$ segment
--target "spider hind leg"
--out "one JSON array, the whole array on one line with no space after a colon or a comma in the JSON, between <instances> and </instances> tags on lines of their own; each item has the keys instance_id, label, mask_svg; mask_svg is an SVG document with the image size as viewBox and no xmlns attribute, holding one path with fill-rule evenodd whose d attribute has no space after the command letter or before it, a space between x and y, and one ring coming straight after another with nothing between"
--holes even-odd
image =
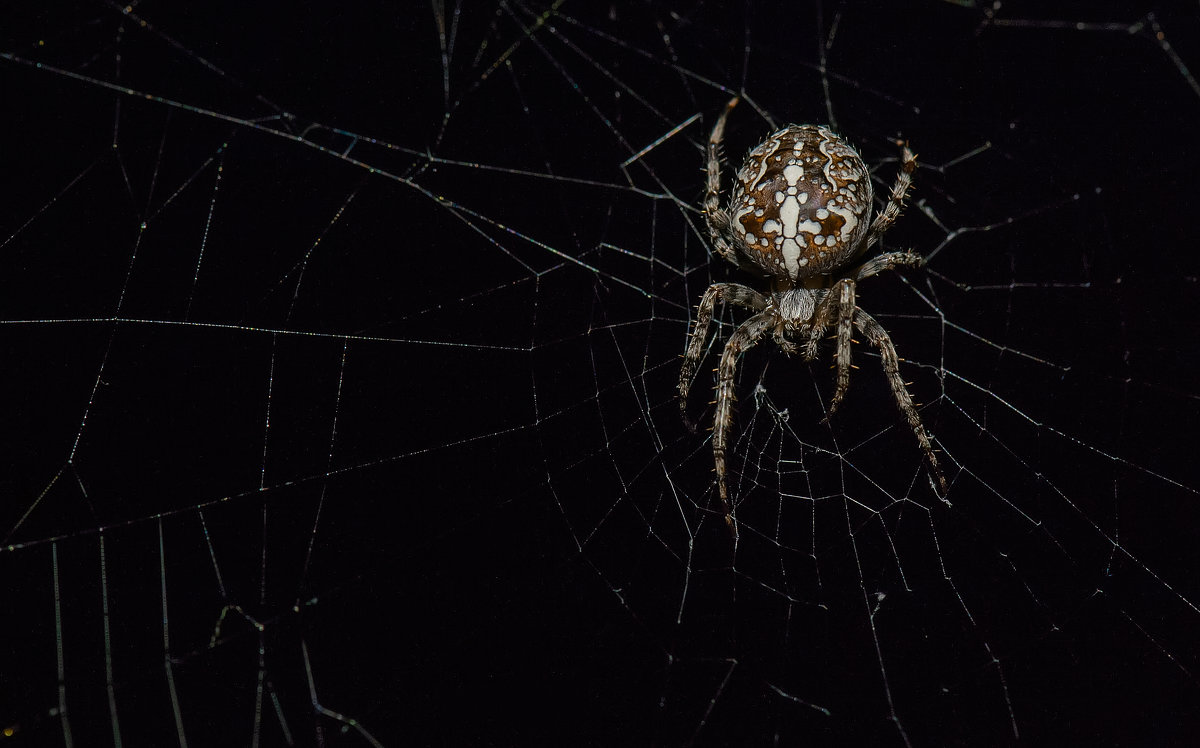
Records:
<instances>
[{"instance_id":1,"label":"spider hind leg","mask_svg":"<svg viewBox=\"0 0 1200 748\"><path fill-rule=\"evenodd\" d=\"M726 105L712 131L707 146L706 169L706 187L704 201L705 217L713 247L722 257L736 266L741 266L734 243L731 239L734 235L733 222L729 214L720 204L720 188L721 149L725 125L729 114L739 100L735 97Z\"/></svg>"}]
</instances>

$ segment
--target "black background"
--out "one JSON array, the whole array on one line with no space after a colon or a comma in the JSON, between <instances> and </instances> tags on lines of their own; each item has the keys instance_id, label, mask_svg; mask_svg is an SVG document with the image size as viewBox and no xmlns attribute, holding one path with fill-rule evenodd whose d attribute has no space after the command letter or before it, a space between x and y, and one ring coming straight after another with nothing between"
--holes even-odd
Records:
<instances>
[{"instance_id":1,"label":"black background","mask_svg":"<svg viewBox=\"0 0 1200 748\"><path fill-rule=\"evenodd\" d=\"M0 717L15 744L97 745L414 745L1186 745L1200 726L1197 423L1197 196L1200 28L1195 5L1006 2L999 8L927 3L481 3L446 9L445 67L435 4L334 5L49 3L0 13L0 179L0 368L3 384ZM949 469L951 507L934 499L874 359L861 345L849 398L831 428L818 423L831 390L825 365L789 361L766 346L744 360L734 460L742 536L736 551L712 511L709 443L680 425L673 391L690 312L708 282L743 278L709 255L698 204L706 128L734 92L745 96L729 123L727 152L740 155L777 124L834 119L875 169L881 194L894 174L897 136L910 140L921 159L912 205L884 242L931 256L929 267L864 282L859 301L890 329ZM693 391L691 416L707 418L708 359ZM696 113L701 117L624 168L627 159Z\"/></svg>"}]
</instances>

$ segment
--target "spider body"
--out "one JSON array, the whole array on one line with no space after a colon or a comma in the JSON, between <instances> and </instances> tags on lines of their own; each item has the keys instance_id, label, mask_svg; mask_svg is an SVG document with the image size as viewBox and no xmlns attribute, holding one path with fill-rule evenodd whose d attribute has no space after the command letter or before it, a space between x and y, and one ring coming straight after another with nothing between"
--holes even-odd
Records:
<instances>
[{"instance_id":1,"label":"spider body","mask_svg":"<svg viewBox=\"0 0 1200 748\"><path fill-rule=\"evenodd\" d=\"M878 240L900 214L917 161L907 146L902 146L901 167L884 209L872 218L873 192L868 168L854 148L831 130L817 125L791 125L775 133L751 151L742 165L727 210L720 205L720 146L727 117L738 101L735 97L725 108L710 135L707 151L707 184L703 208L715 251L732 264L767 277L771 289L765 294L738 283L713 283L700 300L695 326L688 338L679 383L681 416L687 424L686 403L695 370L701 357L717 300L751 309L754 313L728 339L720 359L712 440L719 496L729 529L738 537L728 496L725 457L732 418L736 365L741 354L768 335L787 354L796 353L802 343L805 360L815 359L820 339L830 327L836 328L836 386L825 421L835 412L848 389L853 329L857 329L876 348L898 406L918 441L943 496L948 488L927 433L899 372L899 358L885 329L856 304L856 282L898 266L921 266L924 259L911 252L886 253L857 264L857 259Z\"/></svg>"},{"instance_id":2,"label":"spider body","mask_svg":"<svg viewBox=\"0 0 1200 748\"><path fill-rule=\"evenodd\" d=\"M872 188L868 169L856 151L839 136L824 127L791 125L773 134L749 153L738 175L730 204L733 229L743 255L768 276L787 278L794 282L834 271L848 261L866 236L872 203Z\"/></svg>"}]
</instances>

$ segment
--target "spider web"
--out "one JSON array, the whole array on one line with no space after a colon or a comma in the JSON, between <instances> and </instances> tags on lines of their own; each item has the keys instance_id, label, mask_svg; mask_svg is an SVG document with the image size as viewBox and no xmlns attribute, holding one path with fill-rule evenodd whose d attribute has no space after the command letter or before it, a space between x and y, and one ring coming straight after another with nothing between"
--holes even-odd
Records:
<instances>
[{"instance_id":1,"label":"spider web","mask_svg":"<svg viewBox=\"0 0 1200 748\"><path fill-rule=\"evenodd\" d=\"M1155 5L924 3L887 11L868 3L620 4L499 2L479 6L436 2L418 7L290 8L285 15L241 4L81 3L5 9L0 25L0 84L8 104L0 133L0 336L6 397L0 577L6 609L0 676L0 731L29 745L741 744L1181 744L1199 728L1200 502L1196 450L1198 344L1194 133L1200 123L1200 21ZM746 278L711 254L699 205L706 131L733 93L743 97L726 130L731 161L785 122L827 122L860 147L883 194L896 172L898 137L920 154L910 206L882 243L928 256L929 264L862 282L858 301L890 331L952 487L939 502L873 352L858 343L848 398L828 425L830 348L812 365L763 344L742 358L729 466L740 536L735 549L716 505L709 436L680 424L675 388L687 326L708 283ZM744 311L725 308L693 389L690 416L711 424L711 366Z\"/></svg>"}]
</instances>

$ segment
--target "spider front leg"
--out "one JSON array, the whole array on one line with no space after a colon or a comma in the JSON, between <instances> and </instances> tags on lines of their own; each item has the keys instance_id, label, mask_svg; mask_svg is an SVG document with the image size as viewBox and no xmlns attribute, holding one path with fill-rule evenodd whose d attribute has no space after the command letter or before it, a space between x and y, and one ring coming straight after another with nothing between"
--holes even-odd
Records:
<instances>
[{"instance_id":1,"label":"spider front leg","mask_svg":"<svg viewBox=\"0 0 1200 748\"><path fill-rule=\"evenodd\" d=\"M719 367L719 377L713 433L713 451L718 483L718 493L727 524L736 542L737 532L728 495L725 458L728 435L732 420L732 407L735 399L734 382L738 357L758 342L776 323L776 318L768 312L760 312L742 324L731 336L723 351Z\"/></svg>"},{"instance_id":2,"label":"spider front leg","mask_svg":"<svg viewBox=\"0 0 1200 748\"><path fill-rule=\"evenodd\" d=\"M827 414L821 423L827 423L842 402L847 391L850 378L852 333L853 321L856 310L856 282L901 265L921 266L925 259L913 252L895 252L875 257L850 273L850 277L840 280L829 290L824 306L828 311L823 310L821 326L814 325L809 342L809 359L815 358L816 344L825 327L836 317L838 326L835 358L837 370L835 391L830 403Z\"/></svg>"},{"instance_id":3,"label":"spider front leg","mask_svg":"<svg viewBox=\"0 0 1200 748\"><path fill-rule=\"evenodd\" d=\"M842 279L834 285L826 298L826 303L832 307L837 320L837 346L835 356L837 371L835 392L829 406L827 415L821 422L826 423L838 408L848 388L850 377L852 332L856 306L856 288L855 281L850 279Z\"/></svg>"},{"instance_id":4,"label":"spider front leg","mask_svg":"<svg viewBox=\"0 0 1200 748\"><path fill-rule=\"evenodd\" d=\"M763 295L744 285L733 283L715 283L707 289L700 302L694 327L690 334L685 348L684 359L680 372L679 389L679 402L681 418L690 431L695 432L695 426L687 416L686 408L688 396L694 373L701 357L714 309L715 304L718 299L760 312L766 308L767 300Z\"/></svg>"},{"instance_id":5,"label":"spider front leg","mask_svg":"<svg viewBox=\"0 0 1200 748\"><path fill-rule=\"evenodd\" d=\"M880 324L863 310L858 309L854 318L855 325L879 351L882 366L900 410L910 426L922 450L937 481L942 498L948 492L948 486L937 460L929 435L925 430L919 414L907 390L899 371L899 359L890 337Z\"/></svg>"}]
</instances>

